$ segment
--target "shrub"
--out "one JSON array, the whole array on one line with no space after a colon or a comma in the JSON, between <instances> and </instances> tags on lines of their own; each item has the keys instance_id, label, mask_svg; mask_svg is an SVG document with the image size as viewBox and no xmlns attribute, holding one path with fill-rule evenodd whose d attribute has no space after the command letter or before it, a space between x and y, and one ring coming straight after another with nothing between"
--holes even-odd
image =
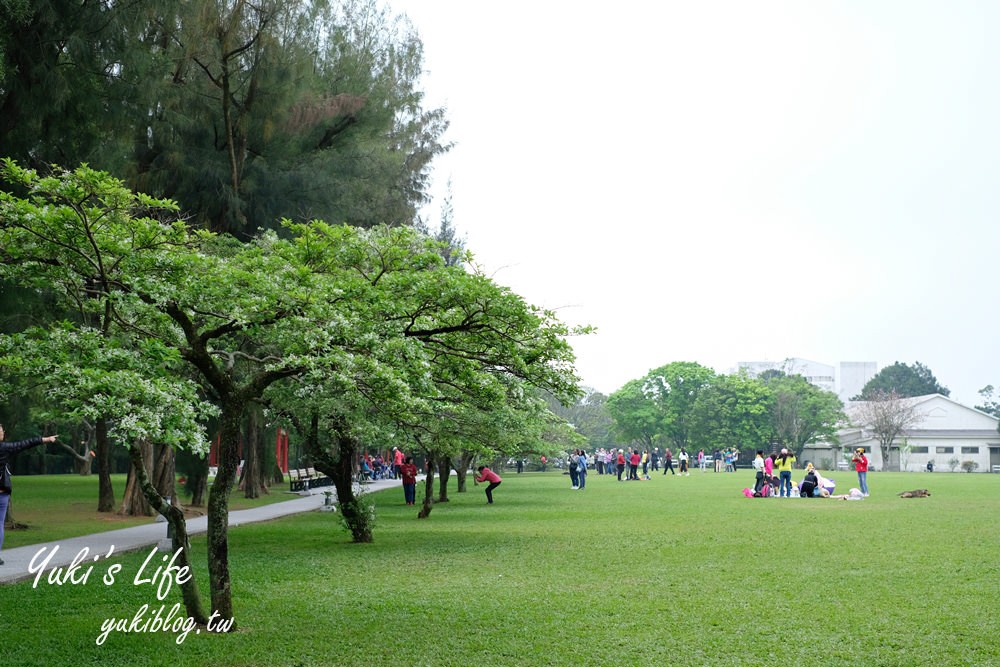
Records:
<instances>
[{"instance_id":1,"label":"shrub","mask_svg":"<svg viewBox=\"0 0 1000 667\"><path fill-rule=\"evenodd\" d=\"M948 462L950 469L951 472L954 472L956 468L957 468L959 464L959 459L956 457L952 457Z\"/></svg>"},{"instance_id":2,"label":"shrub","mask_svg":"<svg viewBox=\"0 0 1000 667\"><path fill-rule=\"evenodd\" d=\"M961 467L963 471L970 473L978 469L979 465L977 462L970 460L966 460L961 463Z\"/></svg>"}]
</instances>

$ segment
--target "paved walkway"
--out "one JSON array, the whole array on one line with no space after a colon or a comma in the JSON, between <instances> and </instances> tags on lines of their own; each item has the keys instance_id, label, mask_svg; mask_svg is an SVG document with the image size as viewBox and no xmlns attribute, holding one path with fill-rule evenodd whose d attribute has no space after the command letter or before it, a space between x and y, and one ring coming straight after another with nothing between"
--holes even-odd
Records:
<instances>
[{"instance_id":1,"label":"paved walkway","mask_svg":"<svg viewBox=\"0 0 1000 667\"><path fill-rule=\"evenodd\" d=\"M166 536L167 523L158 521L153 523L56 541L3 550L0 556L6 563L0 566L0 584L35 578L29 570L30 561L44 548L44 552L36 560L36 565L55 551L45 569L70 565L75 557L86 548L89 561L98 555L103 559L113 546L115 555L159 544ZM230 528L244 524L270 520L290 515L319 509L326 501L325 490L334 491L332 486L312 490L311 494L287 501L265 505L251 509L230 512L229 523ZM188 519L187 528L190 536L207 532L207 516ZM364 485L364 491L368 492L401 486L401 480L378 480Z\"/></svg>"}]
</instances>

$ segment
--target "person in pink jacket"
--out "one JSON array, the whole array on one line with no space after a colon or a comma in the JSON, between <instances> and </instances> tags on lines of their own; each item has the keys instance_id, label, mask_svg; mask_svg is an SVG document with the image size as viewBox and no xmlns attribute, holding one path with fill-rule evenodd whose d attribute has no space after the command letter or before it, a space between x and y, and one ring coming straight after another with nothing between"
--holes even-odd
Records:
<instances>
[{"instance_id":1,"label":"person in pink jacket","mask_svg":"<svg viewBox=\"0 0 1000 667\"><path fill-rule=\"evenodd\" d=\"M493 504L493 500L492 491L502 483L502 479L495 473L487 467L483 466L479 466L477 470L479 474L476 478L476 482L479 483L487 482L489 483L485 491L488 503L489 504Z\"/></svg>"}]
</instances>

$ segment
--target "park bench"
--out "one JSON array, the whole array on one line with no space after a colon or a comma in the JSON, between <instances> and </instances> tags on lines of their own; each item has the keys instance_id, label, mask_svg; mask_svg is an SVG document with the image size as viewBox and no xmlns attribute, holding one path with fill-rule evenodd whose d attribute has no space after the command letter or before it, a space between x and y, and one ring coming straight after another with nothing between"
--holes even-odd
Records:
<instances>
[{"instance_id":1,"label":"park bench","mask_svg":"<svg viewBox=\"0 0 1000 667\"><path fill-rule=\"evenodd\" d=\"M291 492L297 492L308 491L313 488L328 486L332 485L332 479L310 467L302 469L289 469L288 473Z\"/></svg>"}]
</instances>

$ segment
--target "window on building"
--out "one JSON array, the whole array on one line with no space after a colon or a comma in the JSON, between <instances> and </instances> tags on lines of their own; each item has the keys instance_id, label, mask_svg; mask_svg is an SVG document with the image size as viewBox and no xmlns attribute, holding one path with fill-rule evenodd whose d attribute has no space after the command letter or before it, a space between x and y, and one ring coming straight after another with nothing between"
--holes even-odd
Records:
<instances>
[{"instance_id":1,"label":"window on building","mask_svg":"<svg viewBox=\"0 0 1000 667\"><path fill-rule=\"evenodd\" d=\"M961 454L978 454L980 451L980 447L961 447Z\"/></svg>"},{"instance_id":2,"label":"window on building","mask_svg":"<svg viewBox=\"0 0 1000 667\"><path fill-rule=\"evenodd\" d=\"M914 454L925 454L929 453L929 448L926 446L913 446L910 451Z\"/></svg>"},{"instance_id":3,"label":"window on building","mask_svg":"<svg viewBox=\"0 0 1000 667\"><path fill-rule=\"evenodd\" d=\"M936 447L936 453L941 454L951 454L955 452L953 447Z\"/></svg>"}]
</instances>

